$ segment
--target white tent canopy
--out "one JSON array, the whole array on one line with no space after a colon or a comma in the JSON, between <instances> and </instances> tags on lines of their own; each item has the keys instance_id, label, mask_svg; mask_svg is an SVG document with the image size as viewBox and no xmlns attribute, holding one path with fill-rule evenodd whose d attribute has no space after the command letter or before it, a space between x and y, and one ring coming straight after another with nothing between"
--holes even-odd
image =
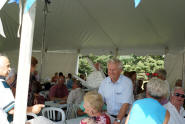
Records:
<instances>
[{"instance_id":1,"label":"white tent canopy","mask_svg":"<svg viewBox=\"0 0 185 124\"><path fill-rule=\"evenodd\" d=\"M149 54L163 54L165 48L169 48L170 52L178 51L184 49L185 43L184 41L185 37L185 0L152 0L142 1L138 8L134 8L133 0L51 0L51 4L48 5L48 14L46 20L46 35L45 37L46 49L50 51L60 50L64 51L65 50L74 52L79 51L83 54L91 53L108 54L112 54L117 50L118 54L126 54L133 53L138 55ZM5 32L7 38L0 37L0 51L14 50L19 48L19 40L16 36L18 27L18 6L15 4L6 4L0 12ZM33 46L33 50L40 50L41 46L43 30L44 14L43 15L44 0L37 0L37 8L34 37Z\"/></svg>"},{"instance_id":2,"label":"white tent canopy","mask_svg":"<svg viewBox=\"0 0 185 124\"><path fill-rule=\"evenodd\" d=\"M180 52L177 54L167 54L165 58L165 68L168 73L167 74L167 79L170 84L170 86L172 89L175 85L176 80L181 79L182 79L184 83L183 86L185 87L185 82L184 82L185 80L185 54L184 52Z\"/></svg>"},{"instance_id":3,"label":"white tent canopy","mask_svg":"<svg viewBox=\"0 0 185 124\"><path fill-rule=\"evenodd\" d=\"M50 62L56 62L52 65L59 65L55 59L61 59L57 61L62 63L62 60L70 61L76 59L78 53L85 54L93 53L96 54L109 54L116 55L130 54L132 53L137 55L156 54L165 54L165 47L168 53L176 53L184 51L185 45L185 0L179 0L143 0L137 8L134 8L133 0L51 0L51 4L48 5L48 12L46 22L45 48L47 52L45 58L46 62L45 67L51 67L42 71L44 71L44 76L49 76L54 73L51 69L59 71L50 66ZM5 4L5 5L0 12L0 16L2 20L6 36L6 39L0 35L0 52L11 53L19 49L19 43L20 39L16 38L18 26L18 6L15 4ZM44 16L43 11L45 2L42 0L37 0L37 7L34 37L33 46L33 50L41 50L42 45ZM68 56L74 59L69 60L63 58L61 52L68 53L75 53ZM68 71L74 73L75 71L75 64L71 62L73 70ZM53 51L57 52L55 58L51 58L54 55ZM69 70L69 68L65 68L61 67L61 70ZM39 53L34 54L39 58L41 58ZM8 54L14 58L17 58L12 54ZM167 62L172 62L171 60Z\"/></svg>"},{"instance_id":4,"label":"white tent canopy","mask_svg":"<svg viewBox=\"0 0 185 124\"><path fill-rule=\"evenodd\" d=\"M74 53L65 53L47 52L45 56L42 74L42 78L44 81L48 80L53 76L55 72L63 72L66 76L69 73L76 74L77 70L76 66L77 66L78 62L77 64L78 58L78 54ZM11 63L11 67L17 69L18 61L18 55L19 55L18 51L9 51L11 52L6 52L6 54L9 58ZM41 57L41 53L39 52L33 52L32 55L36 57L39 61L38 62L37 70L40 72L41 67L41 63L40 61Z\"/></svg>"},{"instance_id":5,"label":"white tent canopy","mask_svg":"<svg viewBox=\"0 0 185 124\"><path fill-rule=\"evenodd\" d=\"M42 47L43 31L46 27L45 43L45 51L67 51L85 54L92 53L105 54L126 54L133 53L137 55L152 54L163 54L165 48L169 48L169 52L174 52L183 50L185 46L185 14L184 16L185 8L185 0L143 0L138 8L134 8L133 0L52 0L50 5L48 5L48 14L46 20L46 26L44 29L44 17L43 13L44 3L45 0L37 0L37 9L34 33L33 50L41 50ZM0 52L18 51L20 39L16 37L18 26L18 6L14 4L6 4L0 12L0 16L2 20L6 38L0 36ZM26 63L27 65L29 59L26 55ZM30 37L28 41L32 41ZM20 86L17 88L19 92ZM184 67L182 71L184 73ZM25 91L29 88L25 88ZM18 69L25 70L20 68Z\"/></svg>"}]
</instances>

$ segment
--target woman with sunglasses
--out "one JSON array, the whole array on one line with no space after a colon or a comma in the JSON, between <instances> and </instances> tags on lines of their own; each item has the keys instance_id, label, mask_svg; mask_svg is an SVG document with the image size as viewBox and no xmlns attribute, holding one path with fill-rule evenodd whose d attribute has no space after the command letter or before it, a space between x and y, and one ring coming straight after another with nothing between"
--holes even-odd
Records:
<instances>
[{"instance_id":1,"label":"woman with sunglasses","mask_svg":"<svg viewBox=\"0 0 185 124\"><path fill-rule=\"evenodd\" d=\"M184 102L185 98L185 90L181 87L175 87L172 91L171 93L170 100L167 104L164 105L165 109L166 107L170 113L170 119L168 123L169 124L184 124L185 122L185 111L183 107Z\"/></svg>"}]
</instances>

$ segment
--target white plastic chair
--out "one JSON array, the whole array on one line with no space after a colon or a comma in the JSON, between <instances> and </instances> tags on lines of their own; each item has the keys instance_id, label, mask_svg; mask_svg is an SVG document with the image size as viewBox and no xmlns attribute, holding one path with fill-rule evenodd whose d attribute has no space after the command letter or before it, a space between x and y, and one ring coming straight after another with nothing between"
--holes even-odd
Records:
<instances>
[{"instance_id":1,"label":"white plastic chair","mask_svg":"<svg viewBox=\"0 0 185 124\"><path fill-rule=\"evenodd\" d=\"M60 108L50 107L46 107L48 108L44 108L42 111L42 115L47 118L53 121L61 122L65 121L65 115L64 111Z\"/></svg>"}]
</instances>

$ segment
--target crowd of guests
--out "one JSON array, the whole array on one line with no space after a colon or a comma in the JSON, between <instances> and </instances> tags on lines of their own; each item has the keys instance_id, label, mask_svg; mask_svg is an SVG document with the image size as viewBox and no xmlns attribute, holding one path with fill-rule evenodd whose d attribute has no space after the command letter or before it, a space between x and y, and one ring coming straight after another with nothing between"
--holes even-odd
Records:
<instances>
[{"instance_id":1,"label":"crowd of guests","mask_svg":"<svg viewBox=\"0 0 185 124\"><path fill-rule=\"evenodd\" d=\"M82 89L82 85L79 81L74 78L73 79L71 72L70 74L69 72L67 77L64 76L62 72L59 72L59 74L57 73L52 77L51 81L56 83L49 89L49 100L55 101L56 100L64 101L63 103L71 104L75 104L79 105L83 101L83 97L85 93Z\"/></svg>"},{"instance_id":2,"label":"crowd of guests","mask_svg":"<svg viewBox=\"0 0 185 124\"><path fill-rule=\"evenodd\" d=\"M110 59L107 64L108 70L108 77L103 80L100 86L98 91L107 107L106 113L116 120L112 123L117 124L123 123L130 124L183 124L185 121L185 111L183 107L184 102L185 98L185 93L182 87L182 80L176 82L175 87L170 91L169 84L166 79L167 72L163 69L159 69L155 71L156 75L152 77L147 83L143 84L141 80L136 82L136 72L126 73L123 75L121 74L122 70L122 62L117 59ZM95 115L93 117L91 109L96 110L89 102L87 106L84 102L85 112L91 117L82 119L81 124L85 123L86 124L102 124L99 117L98 122L96 118L99 116ZM135 98L140 94L146 94L136 100ZM109 124L109 121L102 123L105 124ZM101 110L101 115L104 115L102 109ZM97 99L92 102L96 104ZM102 120L108 120L106 115L106 119L102 118ZM144 89L143 91L141 87L143 85Z\"/></svg>"},{"instance_id":3,"label":"crowd of guests","mask_svg":"<svg viewBox=\"0 0 185 124\"><path fill-rule=\"evenodd\" d=\"M121 60L114 58L108 61L107 65L108 71L108 75L102 82L98 90L86 93L82 90L82 86L80 82L72 77L72 74L69 73L67 77L64 76L62 72L57 73L52 77L51 81L56 83L49 89L49 96L47 100L57 101L58 100L63 101L68 104L75 104L81 106L77 112L79 116L84 116L88 117L81 120L80 124L110 124L111 122L110 117L114 119L113 124L119 124L123 123L128 124L183 124L185 121L185 111L183 107L184 102L185 98L185 91L182 86L183 86L182 80L178 79L175 83L175 87L171 89L166 79L167 74L164 69L160 69L156 70L155 74L147 83L143 83L143 80L137 80L137 74L135 71L122 73L123 66ZM0 91L1 93L0 98L4 101L0 103L0 114L4 116L4 113L7 112L13 115L13 106L12 101L14 101L16 85L16 79L17 77L15 71L10 71L10 63L8 58L4 55L0 55ZM28 97L28 112L39 113L41 109L44 105L40 104L38 99L42 98L39 94L41 87L39 82L38 73L36 70L36 66L38 62L36 58L32 56L31 60L30 79L30 83ZM9 100L6 100L6 96L2 95L5 91L10 96ZM7 109L7 106L9 107L12 109Z\"/></svg>"}]
</instances>

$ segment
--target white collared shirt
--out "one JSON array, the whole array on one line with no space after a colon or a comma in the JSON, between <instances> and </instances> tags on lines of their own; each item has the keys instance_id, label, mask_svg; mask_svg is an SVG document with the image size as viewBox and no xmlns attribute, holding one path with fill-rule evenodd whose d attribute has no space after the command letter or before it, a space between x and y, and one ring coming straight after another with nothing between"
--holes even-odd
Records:
<instances>
[{"instance_id":1,"label":"white collared shirt","mask_svg":"<svg viewBox=\"0 0 185 124\"><path fill-rule=\"evenodd\" d=\"M105 103L107 104L107 112L112 115L118 115L119 112L121 107L124 103L127 103L132 104L133 102L133 88L132 81L128 78L126 76L120 75L119 79L114 83L111 81L110 77L108 77L103 80L101 84L98 92L101 94L103 98Z\"/></svg>"},{"instance_id":2,"label":"white collared shirt","mask_svg":"<svg viewBox=\"0 0 185 124\"><path fill-rule=\"evenodd\" d=\"M169 111L170 115L170 119L168 123L169 124L184 124L185 122L185 117L184 119L185 115L185 111L183 107L181 107L180 112L180 113L176 110L175 106L170 103L172 102L169 102L163 106Z\"/></svg>"},{"instance_id":3,"label":"white collared shirt","mask_svg":"<svg viewBox=\"0 0 185 124\"><path fill-rule=\"evenodd\" d=\"M6 83L4 79L0 79L0 100L1 100L0 104L0 108L1 108L6 112L7 112L13 108L14 106L14 102L15 104L14 99L14 97L10 88L7 83Z\"/></svg>"},{"instance_id":4,"label":"white collared shirt","mask_svg":"<svg viewBox=\"0 0 185 124\"><path fill-rule=\"evenodd\" d=\"M3 124L9 124L8 120L7 119L7 114L3 111L4 110L0 108L0 123Z\"/></svg>"}]
</instances>

